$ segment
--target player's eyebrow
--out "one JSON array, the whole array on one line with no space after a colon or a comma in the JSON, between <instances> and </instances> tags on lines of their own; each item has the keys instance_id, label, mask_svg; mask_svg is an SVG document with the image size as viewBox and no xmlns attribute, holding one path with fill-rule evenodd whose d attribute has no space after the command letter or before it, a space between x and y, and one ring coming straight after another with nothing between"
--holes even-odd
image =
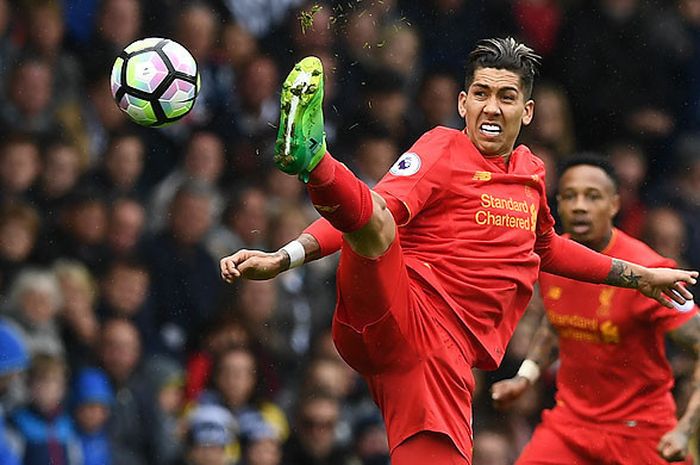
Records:
<instances>
[{"instance_id":1,"label":"player's eyebrow","mask_svg":"<svg viewBox=\"0 0 700 465\"><path fill-rule=\"evenodd\" d=\"M519 93L520 91L517 87L509 85L507 86L501 87L497 89L497 92L503 93L504 92L510 91L514 92ZM487 85L487 84L477 82L473 82L475 83L472 83L471 87L474 87L485 90L492 90L492 86Z\"/></svg>"}]
</instances>

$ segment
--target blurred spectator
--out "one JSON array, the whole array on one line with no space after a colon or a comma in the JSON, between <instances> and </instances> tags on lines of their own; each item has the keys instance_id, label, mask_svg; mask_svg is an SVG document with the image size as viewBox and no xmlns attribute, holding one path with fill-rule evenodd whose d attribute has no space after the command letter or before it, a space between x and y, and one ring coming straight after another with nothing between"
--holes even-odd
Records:
<instances>
[{"instance_id":1,"label":"blurred spectator","mask_svg":"<svg viewBox=\"0 0 700 465\"><path fill-rule=\"evenodd\" d=\"M389 69L401 76L408 92L413 95L421 79L422 71L422 64L420 60L420 49L421 43L416 29L408 26L400 22L385 26L381 34L381 42L368 45L377 47L379 66ZM452 94L453 99L455 94Z\"/></svg>"},{"instance_id":2,"label":"blurred spectator","mask_svg":"<svg viewBox=\"0 0 700 465\"><path fill-rule=\"evenodd\" d=\"M102 163L99 169L91 178L91 182L106 198L111 200L121 196L132 196L138 199L141 195L141 188L139 180L144 168L145 146L140 137L136 133L124 132L126 133L115 134L110 140Z\"/></svg>"},{"instance_id":3,"label":"blurred spectator","mask_svg":"<svg viewBox=\"0 0 700 465\"><path fill-rule=\"evenodd\" d=\"M185 451L181 459L175 465L232 465L235 463L227 456L226 447L234 440L235 421L232 416L226 409L213 405L200 406L189 414L185 440Z\"/></svg>"},{"instance_id":4,"label":"blurred spectator","mask_svg":"<svg viewBox=\"0 0 700 465\"><path fill-rule=\"evenodd\" d=\"M160 349L162 343L158 339L155 329L152 301L149 299L151 278L147 266L135 259L125 259L117 259L109 265L101 281L101 298L98 310L98 314L102 320L117 318L128 320L135 325L145 346L144 349L145 353L152 353Z\"/></svg>"},{"instance_id":5,"label":"blurred spectator","mask_svg":"<svg viewBox=\"0 0 700 465\"><path fill-rule=\"evenodd\" d=\"M200 131L192 134L187 144L184 155L184 160L181 167L173 169L169 175L153 188L149 209L149 230L154 231L159 231L165 226L168 206L178 190L185 182L195 180L208 184L215 192L215 196L212 214L218 218L223 208L223 198L217 187L218 182L222 176L226 160L224 146L222 141L214 132Z\"/></svg>"},{"instance_id":6,"label":"blurred spectator","mask_svg":"<svg viewBox=\"0 0 700 465\"><path fill-rule=\"evenodd\" d=\"M573 124L573 117L567 95L561 87L551 82L539 82L532 95L537 107L537 118L533 119L532 124L524 128L523 138L534 143L550 147L557 163L573 154L576 149L576 143L575 130Z\"/></svg>"},{"instance_id":7,"label":"blurred spectator","mask_svg":"<svg viewBox=\"0 0 700 465\"><path fill-rule=\"evenodd\" d=\"M673 259L679 267L684 268L690 267L685 256L687 248L687 235L686 226L681 215L677 211L672 208L666 207L656 207L649 210L647 214L642 236L643 240L653 249L662 256Z\"/></svg>"},{"instance_id":8,"label":"blurred spectator","mask_svg":"<svg viewBox=\"0 0 700 465\"><path fill-rule=\"evenodd\" d=\"M269 33L271 29L280 23L284 18L290 8L300 5L303 0L267 0L252 2L244 2L233 0L222 0L235 20L243 25L250 33L259 38L263 37Z\"/></svg>"},{"instance_id":9,"label":"blurred spectator","mask_svg":"<svg viewBox=\"0 0 700 465\"><path fill-rule=\"evenodd\" d=\"M87 268L79 262L62 259L55 263L53 268L60 286L63 298L63 305L59 315L61 324L61 336L66 348L68 362L71 367L81 366L94 361L92 357L93 352L96 347L99 333L99 326L95 309L97 300L97 286L94 279Z\"/></svg>"},{"instance_id":10,"label":"blurred spectator","mask_svg":"<svg viewBox=\"0 0 700 465\"><path fill-rule=\"evenodd\" d=\"M242 136L259 140L265 140L275 136L276 130L274 126L279 116L278 88L279 82L279 72L275 61L263 55L259 55L251 60L242 71L237 82L237 99L240 105L234 122L237 126L237 130Z\"/></svg>"},{"instance_id":11,"label":"blurred spectator","mask_svg":"<svg viewBox=\"0 0 700 465\"><path fill-rule=\"evenodd\" d=\"M108 71L106 67L102 72L87 83L87 98L83 102L83 119L85 127L86 149L90 167L98 166L102 154L106 151L110 140L109 133L117 133L125 129L127 122L127 116L116 104L111 94Z\"/></svg>"},{"instance_id":12,"label":"blurred spectator","mask_svg":"<svg viewBox=\"0 0 700 465\"><path fill-rule=\"evenodd\" d=\"M7 322L13 325L22 337L31 355L42 353L58 356L65 352L63 342L60 336L56 318L62 304L62 295L56 276L51 271L40 269L26 269L19 273L9 289L7 302L8 314L11 319Z\"/></svg>"},{"instance_id":13,"label":"blurred spectator","mask_svg":"<svg viewBox=\"0 0 700 465\"><path fill-rule=\"evenodd\" d=\"M141 32L142 22L142 12L140 0L103 0L99 4L93 36L90 41L83 44L81 60L88 76L95 76L111 68L115 57L129 44L138 39Z\"/></svg>"},{"instance_id":14,"label":"blurred spectator","mask_svg":"<svg viewBox=\"0 0 700 465\"><path fill-rule=\"evenodd\" d=\"M12 415L11 420L14 427L19 433L23 441L20 447L23 465L43 465L55 463L70 465L82 465L80 442L76 433L70 416L65 409L64 403L67 391L68 375L68 367L62 357L38 353L34 356L29 369L27 382L30 395L30 402L28 406L19 410Z\"/></svg>"},{"instance_id":15,"label":"blurred spectator","mask_svg":"<svg viewBox=\"0 0 700 465\"><path fill-rule=\"evenodd\" d=\"M184 361L188 342L193 342L196 333L201 330L209 317L214 314L222 285L219 276L219 269L218 265L204 247L204 239L213 222L213 203L215 193L208 185L192 181L183 185L177 192L170 205L170 215L168 228L154 238L146 248L146 256L150 263L157 329L168 353L177 359Z\"/></svg>"},{"instance_id":16,"label":"blurred spectator","mask_svg":"<svg viewBox=\"0 0 700 465\"><path fill-rule=\"evenodd\" d=\"M293 431L284 448L283 462L287 465L347 465L351 464L352 456L349 451L336 445L335 432L340 413L339 401L333 396L320 392L314 392L301 398L295 414Z\"/></svg>"},{"instance_id":17,"label":"blurred spectator","mask_svg":"<svg viewBox=\"0 0 700 465\"><path fill-rule=\"evenodd\" d=\"M64 37L63 6L61 0L35 0L24 3L24 12L27 30L27 40L26 47L27 51L40 57L52 65L54 93L58 101L75 104L75 100L79 97L82 84L82 76L80 67L76 59L62 48Z\"/></svg>"},{"instance_id":18,"label":"blurred spectator","mask_svg":"<svg viewBox=\"0 0 700 465\"><path fill-rule=\"evenodd\" d=\"M86 162L77 147L63 140L59 139L50 143L43 152L43 164L36 188L33 193L33 201L41 211L48 228L55 228L59 220L57 215L69 196L71 191L76 187Z\"/></svg>"},{"instance_id":19,"label":"blurred spectator","mask_svg":"<svg viewBox=\"0 0 700 465\"><path fill-rule=\"evenodd\" d=\"M0 120L3 132L26 132L38 137L44 137L55 136L60 133L61 126L57 117L54 90L54 71L50 64L38 57L24 57L15 66L10 77L6 93L7 99L0 108Z\"/></svg>"},{"instance_id":20,"label":"blurred spectator","mask_svg":"<svg viewBox=\"0 0 700 465\"><path fill-rule=\"evenodd\" d=\"M254 36L238 22L228 22L224 27L222 34L222 50L224 59L233 68L234 76L240 73L245 67L258 53L258 44Z\"/></svg>"},{"instance_id":21,"label":"blurred spectator","mask_svg":"<svg viewBox=\"0 0 700 465\"><path fill-rule=\"evenodd\" d=\"M242 458L241 465L282 465L282 452L281 441L277 432L269 425L265 422L260 422L257 428L250 432L245 436L241 438L242 444Z\"/></svg>"},{"instance_id":22,"label":"blurred spectator","mask_svg":"<svg viewBox=\"0 0 700 465\"><path fill-rule=\"evenodd\" d=\"M204 1L186 3L179 11L175 39L191 52L198 65L198 70L201 81L201 86L197 99L197 103L181 123L165 130L170 133L176 132L180 136L186 136L192 127L208 125L224 102L231 100L233 91L233 75L232 70L215 59L214 50L215 43L220 35L219 31L221 22L215 10Z\"/></svg>"},{"instance_id":23,"label":"blurred spectator","mask_svg":"<svg viewBox=\"0 0 700 465\"><path fill-rule=\"evenodd\" d=\"M461 129L463 122L459 117L454 101L454 95L459 94L460 84L451 74L441 71L432 71L425 75L418 88L417 103L418 110L411 121L412 127L412 136L415 140L421 134L439 125Z\"/></svg>"},{"instance_id":24,"label":"blurred spectator","mask_svg":"<svg viewBox=\"0 0 700 465\"><path fill-rule=\"evenodd\" d=\"M267 242L268 200L265 192L257 187L246 187L233 196L223 213L222 225L213 230L207 240L207 246L212 256L219 258L241 248L256 248L265 247Z\"/></svg>"},{"instance_id":25,"label":"blurred spectator","mask_svg":"<svg viewBox=\"0 0 700 465\"><path fill-rule=\"evenodd\" d=\"M131 256L137 256L140 252L141 243L145 228L146 216L145 207L137 200L130 197L123 197L117 199L111 204L106 241L110 258L115 259L125 258Z\"/></svg>"},{"instance_id":26,"label":"blurred spectator","mask_svg":"<svg viewBox=\"0 0 700 465\"><path fill-rule=\"evenodd\" d=\"M41 225L41 221L38 212L29 205L17 203L10 203L0 209L0 288L6 291L19 271L33 261L33 255Z\"/></svg>"},{"instance_id":27,"label":"blurred spectator","mask_svg":"<svg viewBox=\"0 0 700 465\"><path fill-rule=\"evenodd\" d=\"M17 378L18 374L22 372L27 367L29 358L27 350L23 341L19 334L9 326L0 321L0 352L3 356L0 360L0 462L4 465L20 465L21 458L18 452L12 443L14 438L9 433L6 427L6 395L9 390L11 385Z\"/></svg>"},{"instance_id":28,"label":"blurred spectator","mask_svg":"<svg viewBox=\"0 0 700 465\"><path fill-rule=\"evenodd\" d=\"M562 39L559 44L561 79L566 84L574 110L578 134L582 148L595 149L613 140L629 134L656 142L670 135L676 123L670 110L672 80L668 68L663 66L662 52L649 41L639 39L650 35L653 18L641 0L598 0L594 2L584 2L578 11L570 15L562 29ZM591 88L596 90L595 98L591 98Z\"/></svg>"},{"instance_id":29,"label":"blurred spectator","mask_svg":"<svg viewBox=\"0 0 700 465\"><path fill-rule=\"evenodd\" d=\"M182 449L180 442L182 429L180 416L184 405L184 374L181 366L175 361L166 357L156 356L146 362L143 370L151 409L153 429L151 433L153 465L171 465L181 453Z\"/></svg>"},{"instance_id":30,"label":"blurred spectator","mask_svg":"<svg viewBox=\"0 0 700 465\"><path fill-rule=\"evenodd\" d=\"M113 446L113 465L145 465L149 463L149 446L151 442L150 428L152 427L150 413L147 402L142 375L137 371L141 358L141 342L136 328L128 320L112 319L103 323L97 353L101 368L107 373L115 392L115 403L108 424L108 434Z\"/></svg>"},{"instance_id":31,"label":"blurred spectator","mask_svg":"<svg viewBox=\"0 0 700 465\"><path fill-rule=\"evenodd\" d=\"M497 431L483 430L475 435L474 442L473 465L512 465L515 455L510 442L507 436Z\"/></svg>"},{"instance_id":32,"label":"blurred spectator","mask_svg":"<svg viewBox=\"0 0 700 465\"><path fill-rule=\"evenodd\" d=\"M635 144L620 142L611 146L607 152L612 166L618 178L619 184L620 210L617 215L616 220L617 226L626 233L636 238L641 237L648 208L642 196L642 191L645 187L644 183L647 176L647 158L642 148Z\"/></svg>"},{"instance_id":33,"label":"blurred spectator","mask_svg":"<svg viewBox=\"0 0 700 465\"><path fill-rule=\"evenodd\" d=\"M289 428L285 415L277 405L262 398L259 386L259 369L254 354L248 349L239 346L229 348L220 353L215 361L211 381L211 388L201 394L197 401L197 405L207 405L211 404L223 406L232 413L238 424L240 436L248 436L252 434L264 423L270 425L281 440L286 439L289 433ZM237 447L232 450L232 459L239 459L241 448Z\"/></svg>"},{"instance_id":34,"label":"blurred spectator","mask_svg":"<svg viewBox=\"0 0 700 465\"><path fill-rule=\"evenodd\" d=\"M382 419L378 412L371 414L359 419L355 425L353 435L355 439L354 448L355 454L359 460L361 465L390 465L390 453L384 424Z\"/></svg>"},{"instance_id":35,"label":"blurred spectator","mask_svg":"<svg viewBox=\"0 0 700 465\"><path fill-rule=\"evenodd\" d=\"M5 138L0 146L0 195L4 202L23 200L30 200L30 193L39 175L41 168L39 148L34 138L23 134L15 134Z\"/></svg>"},{"instance_id":36,"label":"blurred spectator","mask_svg":"<svg viewBox=\"0 0 700 465\"><path fill-rule=\"evenodd\" d=\"M358 171L358 177L370 186L374 186L389 170L398 157L400 153L396 143L387 133L380 131L370 132L357 138L357 143L354 155L354 161Z\"/></svg>"},{"instance_id":37,"label":"blurred spectator","mask_svg":"<svg viewBox=\"0 0 700 465\"><path fill-rule=\"evenodd\" d=\"M113 391L105 374L102 370L95 368L83 368L75 377L73 392L73 413L76 429L82 448L83 465L110 465L112 461L112 446L107 430L107 424L114 402L114 396Z\"/></svg>"},{"instance_id":38,"label":"blurred spectator","mask_svg":"<svg viewBox=\"0 0 700 465\"><path fill-rule=\"evenodd\" d=\"M52 259L63 257L77 259L81 261L96 273L100 273L105 265L108 254L105 242L107 227L107 206L105 201L99 193L87 188L74 191L64 205L60 213L60 221L58 231L53 232L49 243L43 246L51 246L45 253Z\"/></svg>"}]
</instances>

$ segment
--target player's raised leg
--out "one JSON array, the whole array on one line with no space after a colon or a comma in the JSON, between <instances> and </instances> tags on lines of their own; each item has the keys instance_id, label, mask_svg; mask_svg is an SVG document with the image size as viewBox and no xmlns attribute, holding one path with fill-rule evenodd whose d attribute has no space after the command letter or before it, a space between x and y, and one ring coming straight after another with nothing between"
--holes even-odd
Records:
<instances>
[{"instance_id":1,"label":"player's raised leg","mask_svg":"<svg viewBox=\"0 0 700 465\"><path fill-rule=\"evenodd\" d=\"M337 229L343 232L346 240L357 254L370 258L382 255L394 240L396 227L393 218L381 196L373 192L348 169L329 154L326 146L323 116L323 66L317 57L307 57L296 64L284 82L281 97L281 113L275 150L275 164L281 171L299 176L300 180L306 182L310 197L317 211Z\"/></svg>"}]
</instances>

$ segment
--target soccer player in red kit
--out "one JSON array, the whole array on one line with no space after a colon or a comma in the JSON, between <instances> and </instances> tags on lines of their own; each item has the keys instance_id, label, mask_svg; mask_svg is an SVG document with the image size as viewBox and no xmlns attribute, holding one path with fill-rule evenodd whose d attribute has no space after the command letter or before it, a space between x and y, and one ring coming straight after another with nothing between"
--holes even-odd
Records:
<instances>
[{"instance_id":1,"label":"soccer player in red kit","mask_svg":"<svg viewBox=\"0 0 700 465\"><path fill-rule=\"evenodd\" d=\"M693 302L667 308L630 290L579 282L542 272L539 283L546 313L532 342L527 358L514 378L494 384L491 395L498 405L505 406L517 399L537 378L540 370L552 363L552 348L558 338L560 363L557 374L556 407L543 413L542 421L516 465L651 465L683 460L688 451L688 437L697 429L700 418L700 364L696 362L694 386L687 409L678 422L671 389L675 380L665 354L665 335L697 351L700 346L700 317ZM571 160L564 169L559 184L558 206L564 230L576 241L618 259L633 260L646 266L674 266L675 262L660 256L644 244L613 227L613 219L619 208L616 177L608 164L596 158Z\"/></svg>"},{"instance_id":2,"label":"soccer player in red kit","mask_svg":"<svg viewBox=\"0 0 700 465\"><path fill-rule=\"evenodd\" d=\"M273 253L243 250L221 260L222 277L229 282L240 278L267 279L286 269L341 249L336 281L338 298L333 324L333 338L342 357L365 378L385 420L393 465L461 465L470 463L472 447L471 415L472 367L495 368L501 361L506 344L532 293L539 267L577 279L632 287L669 305L669 298L683 303L692 296L680 284L695 281L696 273L666 269L651 269L603 256L555 234L545 196L543 163L524 146L513 148L521 126L532 120L534 103L530 98L538 56L525 46L510 38L482 40L469 57L464 89L457 97L458 109L466 124L462 131L439 127L425 133L393 166L372 191L327 152L323 128L323 71L319 59L309 56L295 66L282 87L280 122L275 157L277 167L304 180L312 203L323 218L311 225L299 238Z\"/></svg>"}]
</instances>

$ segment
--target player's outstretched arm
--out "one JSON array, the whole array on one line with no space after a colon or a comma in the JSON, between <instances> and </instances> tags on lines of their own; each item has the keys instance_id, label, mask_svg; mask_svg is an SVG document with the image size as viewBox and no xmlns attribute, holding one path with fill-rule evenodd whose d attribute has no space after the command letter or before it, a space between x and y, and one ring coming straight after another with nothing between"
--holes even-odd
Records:
<instances>
[{"instance_id":1,"label":"player's outstretched arm","mask_svg":"<svg viewBox=\"0 0 700 465\"><path fill-rule=\"evenodd\" d=\"M531 342L526 359L521 366L517 374L512 378L500 381L494 384L491 389L491 395L495 406L500 409L505 409L511 406L517 399L521 397L530 386L534 384L539 377L540 371L548 368L554 360L553 351L557 343L557 336L546 315L543 315L540 325Z\"/></svg>"},{"instance_id":2,"label":"player's outstretched arm","mask_svg":"<svg viewBox=\"0 0 700 465\"><path fill-rule=\"evenodd\" d=\"M605 283L613 286L636 289L644 295L654 299L664 306L672 308L674 302L682 306L693 299L693 295L685 288L686 284L694 285L697 281L698 272L665 268L648 268L618 259L613 259L611 267Z\"/></svg>"},{"instance_id":3,"label":"player's outstretched arm","mask_svg":"<svg viewBox=\"0 0 700 465\"><path fill-rule=\"evenodd\" d=\"M693 389L685 411L674 429L663 435L657 446L658 453L667 461L679 461L685 459L688 453L688 444L690 436L700 425L700 358L698 358L700 354L700 315L696 314L680 327L670 332L671 339L677 343L692 350L696 358L695 366L692 383Z\"/></svg>"},{"instance_id":4,"label":"player's outstretched arm","mask_svg":"<svg viewBox=\"0 0 700 465\"><path fill-rule=\"evenodd\" d=\"M240 278L255 280L265 280L274 278L280 273L300 264L315 260L321 257L321 248L316 239L310 234L302 233L299 238L276 252L265 252L258 250L251 250L243 249L221 259L220 264L221 277L230 284ZM295 243L291 248L289 245Z\"/></svg>"}]
</instances>

